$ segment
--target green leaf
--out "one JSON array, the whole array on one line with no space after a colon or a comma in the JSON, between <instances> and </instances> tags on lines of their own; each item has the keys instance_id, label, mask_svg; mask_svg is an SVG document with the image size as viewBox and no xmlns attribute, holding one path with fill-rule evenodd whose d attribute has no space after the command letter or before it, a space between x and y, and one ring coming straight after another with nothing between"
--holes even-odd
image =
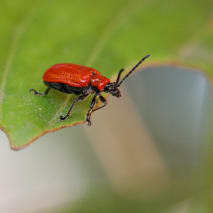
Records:
<instances>
[{"instance_id":1,"label":"green leaf","mask_svg":"<svg viewBox=\"0 0 213 213\"><path fill-rule=\"evenodd\" d=\"M111 78L117 74L120 68L132 65L149 52L153 57L148 59L150 64L158 62L166 63L175 61L185 65L200 68L212 76L213 64L213 0L182 0L176 1L164 0L160 1L156 0L149 1L145 0L105 0L101 1L97 0L84 1L80 0L45 0L41 1L26 0L12 1L2 0L0 18L0 44L1 48L0 57L0 126L8 134L12 149L19 149L27 145L45 133L69 126L84 123L91 97L74 108L71 118L64 122L59 120L59 116L67 111L71 103L75 97L72 95L68 96L57 91L52 91L45 97L38 97L29 93L30 87L42 92L46 88L42 81L42 76L45 70L54 64L66 62L75 63L94 67L101 71L105 76Z\"/></svg>"}]
</instances>

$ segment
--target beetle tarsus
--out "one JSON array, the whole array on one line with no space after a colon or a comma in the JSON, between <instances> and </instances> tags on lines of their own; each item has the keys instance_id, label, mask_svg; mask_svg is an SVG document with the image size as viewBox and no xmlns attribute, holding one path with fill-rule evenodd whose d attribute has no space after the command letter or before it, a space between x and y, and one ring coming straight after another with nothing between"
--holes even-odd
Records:
<instances>
[{"instance_id":1,"label":"beetle tarsus","mask_svg":"<svg viewBox=\"0 0 213 213\"><path fill-rule=\"evenodd\" d=\"M62 121L66 120L69 116L69 115L62 116L61 114L60 119Z\"/></svg>"},{"instance_id":2,"label":"beetle tarsus","mask_svg":"<svg viewBox=\"0 0 213 213\"><path fill-rule=\"evenodd\" d=\"M48 94L51 88L49 86L44 93L37 92L35 89L31 88L30 91L31 93L32 91L34 95L40 96L44 96Z\"/></svg>"},{"instance_id":3,"label":"beetle tarsus","mask_svg":"<svg viewBox=\"0 0 213 213\"><path fill-rule=\"evenodd\" d=\"M31 90L29 91L35 95L40 96L44 96L46 94L38 92L34 89L32 89L34 88L30 89Z\"/></svg>"},{"instance_id":4,"label":"beetle tarsus","mask_svg":"<svg viewBox=\"0 0 213 213\"><path fill-rule=\"evenodd\" d=\"M91 117L87 117L86 122L87 120L87 125L90 126L92 125L90 118Z\"/></svg>"}]
</instances>

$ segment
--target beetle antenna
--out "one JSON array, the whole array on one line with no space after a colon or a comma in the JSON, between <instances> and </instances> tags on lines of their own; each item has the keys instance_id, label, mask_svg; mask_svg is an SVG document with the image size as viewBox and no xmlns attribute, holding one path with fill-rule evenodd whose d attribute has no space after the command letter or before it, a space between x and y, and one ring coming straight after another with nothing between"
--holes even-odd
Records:
<instances>
[{"instance_id":1,"label":"beetle antenna","mask_svg":"<svg viewBox=\"0 0 213 213\"><path fill-rule=\"evenodd\" d=\"M116 84L117 86L120 80L120 77L123 71L124 71L123 67L119 72L116 80Z\"/></svg>"},{"instance_id":2,"label":"beetle antenna","mask_svg":"<svg viewBox=\"0 0 213 213\"><path fill-rule=\"evenodd\" d=\"M144 61L149 57L151 56L149 55L147 55L144 57L131 69L122 80L121 80L118 84L116 80L117 86L118 88L123 82L126 78L128 78L131 73ZM121 72L121 70L118 75L119 79L120 78Z\"/></svg>"}]
</instances>

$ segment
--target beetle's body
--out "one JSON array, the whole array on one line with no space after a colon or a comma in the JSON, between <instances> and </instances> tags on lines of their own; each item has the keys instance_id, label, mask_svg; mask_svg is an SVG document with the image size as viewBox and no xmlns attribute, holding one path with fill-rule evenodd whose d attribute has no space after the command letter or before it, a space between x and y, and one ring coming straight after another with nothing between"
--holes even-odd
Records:
<instances>
[{"instance_id":1,"label":"beetle's body","mask_svg":"<svg viewBox=\"0 0 213 213\"><path fill-rule=\"evenodd\" d=\"M68 64L57 64L48 69L45 73L43 77L44 81L49 83L51 82L56 83L60 83L76 88L82 88L90 86L95 87L100 91L103 91L105 87L110 81L109 79L101 75L101 73L96 70L96 69L80 65L67 63Z\"/></svg>"},{"instance_id":2,"label":"beetle's body","mask_svg":"<svg viewBox=\"0 0 213 213\"><path fill-rule=\"evenodd\" d=\"M117 77L116 82L111 82L108 78L104 76L98 71L96 69L80 65L74 64L69 63L57 64L51 67L44 73L43 78L44 82L48 87L44 93L38 93L35 89L31 89L35 95L43 96L48 94L51 88L58 90L65 93L79 95L72 104L68 112L65 116L60 116L60 120L64 120L68 118L74 106L78 101L83 101L90 93L95 93L91 103L90 108L87 114L87 119L88 125L92 125L90 119L92 112L104 107L107 103L106 99L101 95L104 91L105 92L109 93L117 97L121 97L120 91L118 88L127 77L147 58L150 56L148 54L138 62L127 74L120 82L121 73L125 70L121 69ZM96 102L97 96L104 105L97 107L99 108L94 109Z\"/></svg>"}]
</instances>

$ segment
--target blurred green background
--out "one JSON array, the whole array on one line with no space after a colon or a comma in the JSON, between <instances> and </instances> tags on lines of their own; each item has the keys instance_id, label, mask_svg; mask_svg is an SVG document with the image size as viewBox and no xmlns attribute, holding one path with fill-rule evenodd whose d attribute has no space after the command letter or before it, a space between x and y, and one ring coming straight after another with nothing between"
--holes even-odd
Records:
<instances>
[{"instance_id":1,"label":"blurred green background","mask_svg":"<svg viewBox=\"0 0 213 213\"><path fill-rule=\"evenodd\" d=\"M92 66L100 69L108 77L114 76L120 68L133 64L146 53L151 53L150 64L130 78L122 88L122 98L118 100L110 96L107 108L94 114L92 127L78 126L61 130L42 137L29 147L19 152L13 152L9 149L7 136L0 131L0 212L24 213L33 212L39 213L60 212L134 212L156 213L160 212L171 213L213 213L212 198L212 168L213 162L212 143L212 86L210 80L213 64L213 5L212 1L165 1L76 1L72 0L54 1L23 1L1 1L0 38L1 49L0 54L0 86L2 90L5 76L4 70L10 68L6 90L11 95L2 109L4 125L10 127L13 122L17 124L15 130L25 130L18 114L24 113L14 109L14 95L11 91L18 95L16 100L23 102L20 98L29 87L43 88L41 78L44 68L52 64L62 62L73 62ZM49 100L52 105L37 99L32 102L38 107L41 101L43 110L47 106L54 110L59 106L64 97L53 93ZM39 119L34 123L46 126L51 110L44 119L44 123L39 123ZM76 112L87 109L87 105L83 105ZM30 121L32 117L29 110L26 119ZM35 133L34 125L27 127ZM62 125L55 123L50 129ZM9 47L15 43L15 51ZM82 119L81 115L77 113L78 119ZM22 133L13 135L20 137ZM34 112L32 106L28 108Z\"/></svg>"}]
</instances>

